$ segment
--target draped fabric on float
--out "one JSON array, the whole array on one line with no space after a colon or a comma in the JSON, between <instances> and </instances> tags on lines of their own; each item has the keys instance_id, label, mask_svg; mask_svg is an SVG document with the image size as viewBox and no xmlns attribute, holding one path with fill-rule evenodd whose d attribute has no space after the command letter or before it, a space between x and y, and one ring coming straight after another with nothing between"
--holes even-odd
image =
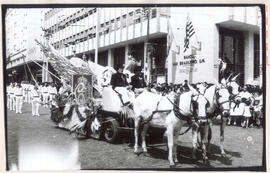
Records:
<instances>
[{"instance_id":1,"label":"draped fabric on float","mask_svg":"<svg viewBox=\"0 0 270 173\"><path fill-rule=\"evenodd\" d=\"M67 81L71 82L72 80L72 76L77 74L84 75L88 75L92 74L93 76L93 82L94 87L97 91L101 92L101 87L99 83L98 82L98 78L101 78L100 73L102 73L106 68L100 65L94 63L88 62L88 63L79 58L73 57L75 58L71 58L72 62L68 59L62 56L57 52L52 45L46 46L41 43L37 40L35 40L40 47L41 50L45 55L48 59L52 68L49 69L50 73L52 71L56 72L59 77L64 80ZM80 66L76 65L80 64Z\"/></svg>"},{"instance_id":2,"label":"draped fabric on float","mask_svg":"<svg viewBox=\"0 0 270 173\"><path fill-rule=\"evenodd\" d=\"M51 63L48 63L48 70L58 77L60 78L59 74L57 72L53 67ZM58 80L56 77L52 76L52 77L54 80Z\"/></svg>"}]
</instances>

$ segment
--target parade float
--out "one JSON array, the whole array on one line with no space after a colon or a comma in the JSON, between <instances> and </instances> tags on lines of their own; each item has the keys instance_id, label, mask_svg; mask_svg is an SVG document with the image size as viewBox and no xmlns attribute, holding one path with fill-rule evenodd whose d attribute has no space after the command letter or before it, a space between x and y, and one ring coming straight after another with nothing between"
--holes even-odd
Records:
<instances>
[{"instance_id":1,"label":"parade float","mask_svg":"<svg viewBox=\"0 0 270 173\"><path fill-rule=\"evenodd\" d=\"M111 75L116 72L112 67L105 67L90 61L86 62L79 58L75 57L68 59L60 55L51 45L46 46L36 40L45 56L47 57L62 83L71 82L70 88L70 92L65 96L58 94L55 105L62 105L55 109L51 109L51 118L59 127L67 129L71 132L75 132L77 137L93 137L97 139L103 139L110 143L117 143L121 133L124 132L133 132L134 128L133 111L131 105L123 105L119 95L114 91L110 85ZM149 135L155 135L154 140L163 138L163 135L165 130L152 127L148 132ZM130 78L132 74L125 69L124 73L127 72ZM127 67L135 63L131 60ZM84 114L81 110L88 113L86 115L82 115ZM83 109L80 107L85 107L86 105L87 109ZM69 108L68 111L64 109ZM60 110L59 107L63 107Z\"/></svg>"}]
</instances>

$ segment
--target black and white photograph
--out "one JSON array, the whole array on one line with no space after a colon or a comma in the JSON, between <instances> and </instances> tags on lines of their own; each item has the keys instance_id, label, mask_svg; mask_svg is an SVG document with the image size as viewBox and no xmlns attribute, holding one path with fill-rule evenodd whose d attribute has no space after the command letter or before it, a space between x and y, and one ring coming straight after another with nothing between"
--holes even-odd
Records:
<instances>
[{"instance_id":1,"label":"black and white photograph","mask_svg":"<svg viewBox=\"0 0 270 173\"><path fill-rule=\"evenodd\" d=\"M167 170L204 171L209 170L224 171L266 171L265 113L266 81L265 73L266 63L265 40L265 4L194 5L138 4L108 4L96 5L86 4L2 5L3 35L3 62L5 118L6 170L13 171L125 170Z\"/></svg>"}]
</instances>

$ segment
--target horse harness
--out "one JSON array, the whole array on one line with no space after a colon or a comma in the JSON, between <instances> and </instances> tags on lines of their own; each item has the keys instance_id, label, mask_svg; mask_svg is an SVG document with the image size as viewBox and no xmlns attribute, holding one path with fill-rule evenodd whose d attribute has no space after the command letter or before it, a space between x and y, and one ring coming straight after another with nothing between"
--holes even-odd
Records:
<instances>
[{"instance_id":1,"label":"horse harness","mask_svg":"<svg viewBox=\"0 0 270 173\"><path fill-rule=\"evenodd\" d=\"M220 96L219 91L222 89L227 89L225 88L219 88L221 89L216 89L215 93L216 97L216 102L218 106L219 110L220 108L223 104L230 102L228 103L231 104L231 99L226 100L222 102L219 102L218 100ZM225 110L230 111L230 109L222 109ZM215 99L214 97L213 99Z\"/></svg>"},{"instance_id":2,"label":"horse harness","mask_svg":"<svg viewBox=\"0 0 270 173\"><path fill-rule=\"evenodd\" d=\"M183 115L180 111L182 110L177 105L177 104L172 101L167 97L166 97L168 100L173 106L173 110L169 109L170 110L158 110L158 107L162 98L158 101L156 106L156 110L152 112L152 114L146 119L142 122L141 121L141 125L147 124L148 123L152 120L155 113L166 113L167 115L172 111L174 111L175 116L179 119L181 120L188 121L186 122L190 125L189 126L184 132L179 134L180 135L182 135L186 133L191 129L193 123L194 124L197 126L200 126L205 124L208 123L209 123L208 120L210 118L206 117L190 116ZM208 103L210 102L206 99L208 102ZM192 106L190 103L190 107Z\"/></svg>"},{"instance_id":3,"label":"horse harness","mask_svg":"<svg viewBox=\"0 0 270 173\"><path fill-rule=\"evenodd\" d=\"M166 113L167 115L173 110L158 110L158 105L159 107L160 102L163 97L161 97L161 99L157 102L156 109L156 110L151 112L153 113L146 119L142 122L142 125L149 123L153 118L153 115L157 113Z\"/></svg>"}]
</instances>

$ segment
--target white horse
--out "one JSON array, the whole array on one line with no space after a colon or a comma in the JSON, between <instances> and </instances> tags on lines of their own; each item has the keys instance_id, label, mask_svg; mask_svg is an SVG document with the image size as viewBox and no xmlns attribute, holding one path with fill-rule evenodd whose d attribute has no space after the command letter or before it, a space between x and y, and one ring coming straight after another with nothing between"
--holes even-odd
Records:
<instances>
[{"instance_id":1,"label":"white horse","mask_svg":"<svg viewBox=\"0 0 270 173\"><path fill-rule=\"evenodd\" d=\"M169 154L168 156L169 164L171 167L175 166L175 162L178 162L177 157L176 148L178 135L182 127L186 122L183 118L190 118L193 116L193 112L192 99L198 103L198 108L197 115L204 117L205 115L205 106L207 102L204 96L198 93L195 89L190 86L191 91L184 93L179 96L179 105L175 105L180 109L176 110L173 101L173 95L163 96L150 92L146 90L136 98L134 103L135 121L135 130L134 128L135 139L134 152L138 154L138 140L139 130L141 126L142 148L144 153L148 152L147 151L145 137L149 125L157 125L166 128L168 146Z\"/></svg>"},{"instance_id":2,"label":"white horse","mask_svg":"<svg viewBox=\"0 0 270 173\"><path fill-rule=\"evenodd\" d=\"M202 137L202 142L204 143L208 142L208 151L210 150L209 146L212 135L211 127L212 123L211 121L215 116L216 112L217 113L221 115L220 134L220 145L221 155L225 157L225 153L223 145L224 141L224 132L227 120L230 114L230 102L231 104L230 98L230 94L228 90L225 85L224 87L223 85L217 83L217 84L211 86L207 88L205 88L204 94L205 98L209 101L209 108L208 106L206 110L207 118L207 124L204 124L204 129L202 132L206 134L200 134L204 137ZM194 160L196 158L195 154L196 150L197 137L195 132L194 131L195 136L193 136L193 145L194 149L193 152L193 156ZM207 153L203 153L204 156ZM201 86L199 87L203 87L205 86ZM206 158L207 160L207 156L205 156ZM205 151L204 148L203 151Z\"/></svg>"}]
</instances>

